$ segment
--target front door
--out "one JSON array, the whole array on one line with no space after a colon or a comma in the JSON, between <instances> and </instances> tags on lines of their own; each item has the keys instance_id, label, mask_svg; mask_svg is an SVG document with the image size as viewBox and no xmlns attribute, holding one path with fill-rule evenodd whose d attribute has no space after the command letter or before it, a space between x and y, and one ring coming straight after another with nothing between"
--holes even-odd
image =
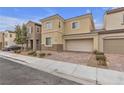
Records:
<instances>
[{"instance_id":1,"label":"front door","mask_svg":"<svg viewBox=\"0 0 124 93\"><path fill-rule=\"evenodd\" d=\"M30 46L32 50L33 48L33 40L30 40Z\"/></svg>"}]
</instances>

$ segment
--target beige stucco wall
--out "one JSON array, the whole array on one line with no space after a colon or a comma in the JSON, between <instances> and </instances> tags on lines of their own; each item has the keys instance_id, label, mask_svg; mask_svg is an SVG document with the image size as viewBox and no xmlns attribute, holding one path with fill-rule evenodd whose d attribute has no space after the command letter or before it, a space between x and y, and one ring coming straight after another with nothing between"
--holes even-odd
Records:
<instances>
[{"instance_id":1,"label":"beige stucco wall","mask_svg":"<svg viewBox=\"0 0 124 93\"><path fill-rule=\"evenodd\" d=\"M108 39L117 38L115 39L120 38L124 38L124 33L112 33L110 34L100 34L99 37L99 51L104 52L103 49L104 44L103 43L104 39Z\"/></svg>"},{"instance_id":2,"label":"beige stucco wall","mask_svg":"<svg viewBox=\"0 0 124 93\"><path fill-rule=\"evenodd\" d=\"M4 46L4 42L3 39L4 41L3 33L4 32L0 32L0 48L1 50Z\"/></svg>"},{"instance_id":3,"label":"beige stucco wall","mask_svg":"<svg viewBox=\"0 0 124 93\"><path fill-rule=\"evenodd\" d=\"M3 42L3 32L0 32L0 42Z\"/></svg>"},{"instance_id":4,"label":"beige stucco wall","mask_svg":"<svg viewBox=\"0 0 124 93\"><path fill-rule=\"evenodd\" d=\"M76 34L83 33L87 33L91 32L91 31L93 28L91 24L93 23L91 23L91 19L88 15L88 17L83 17L75 18L70 20L66 20L65 23L65 30L64 34L66 35L67 34ZM72 23L74 22L79 22L79 28L75 29L72 29Z\"/></svg>"},{"instance_id":5,"label":"beige stucco wall","mask_svg":"<svg viewBox=\"0 0 124 93\"><path fill-rule=\"evenodd\" d=\"M46 37L51 37L52 39L52 44L63 44L62 35L63 37L64 24L63 20L60 19L56 17L55 18L51 18L51 19L45 21L41 21L42 27L42 38L41 36L42 40L42 44L46 44ZM52 23L52 29L47 29L45 25L46 25L47 21L48 22ZM61 25L60 29L59 27L59 21Z\"/></svg>"},{"instance_id":6,"label":"beige stucco wall","mask_svg":"<svg viewBox=\"0 0 124 93\"><path fill-rule=\"evenodd\" d=\"M106 14L104 18L104 26L106 30L111 30L120 29L124 29L124 25L123 20L124 11L115 13L107 14Z\"/></svg>"},{"instance_id":7,"label":"beige stucco wall","mask_svg":"<svg viewBox=\"0 0 124 93\"><path fill-rule=\"evenodd\" d=\"M50 33L46 33L42 34L42 44L46 45L44 44L46 44L46 39L47 37L51 37L52 38L52 42L51 40L52 44L63 44L62 35L62 33L58 32L52 32Z\"/></svg>"},{"instance_id":8,"label":"beige stucco wall","mask_svg":"<svg viewBox=\"0 0 124 93\"><path fill-rule=\"evenodd\" d=\"M57 18L51 18L51 19L41 22L42 26L42 31L43 33L48 32L58 31L62 31L64 28L64 23L61 19ZM49 22L52 23L52 29L47 29L45 25L47 25L45 24ZM59 21L61 24L61 28L59 28Z\"/></svg>"},{"instance_id":9,"label":"beige stucco wall","mask_svg":"<svg viewBox=\"0 0 124 93\"><path fill-rule=\"evenodd\" d=\"M10 46L16 45L16 44L14 40L15 40L16 37L16 34L15 33L11 33L11 32L4 32L4 47L9 47ZM10 37L10 34L12 34L12 37ZM8 44L7 46L5 42L7 42ZM5 35L7 35L5 36ZM7 37L6 37L7 36Z\"/></svg>"}]
</instances>

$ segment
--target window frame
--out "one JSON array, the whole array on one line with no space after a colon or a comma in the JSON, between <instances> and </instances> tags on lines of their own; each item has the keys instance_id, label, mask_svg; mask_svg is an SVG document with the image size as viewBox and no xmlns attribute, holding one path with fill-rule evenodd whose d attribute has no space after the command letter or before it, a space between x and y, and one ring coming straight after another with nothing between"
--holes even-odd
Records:
<instances>
[{"instance_id":1,"label":"window frame","mask_svg":"<svg viewBox=\"0 0 124 93\"><path fill-rule=\"evenodd\" d=\"M45 28L48 29L52 29L53 27L53 26L52 22L46 22L45 24Z\"/></svg>"},{"instance_id":2,"label":"window frame","mask_svg":"<svg viewBox=\"0 0 124 93\"><path fill-rule=\"evenodd\" d=\"M78 21L75 21L71 23L71 29L79 29L80 25ZM75 28L73 28L73 24L76 23L78 24L77 28L75 24Z\"/></svg>"},{"instance_id":3,"label":"window frame","mask_svg":"<svg viewBox=\"0 0 124 93\"><path fill-rule=\"evenodd\" d=\"M52 47L52 38L50 37L46 37L45 40L45 46L48 47ZM48 45L47 43L47 39L50 38L51 42L50 40L51 44Z\"/></svg>"}]
</instances>

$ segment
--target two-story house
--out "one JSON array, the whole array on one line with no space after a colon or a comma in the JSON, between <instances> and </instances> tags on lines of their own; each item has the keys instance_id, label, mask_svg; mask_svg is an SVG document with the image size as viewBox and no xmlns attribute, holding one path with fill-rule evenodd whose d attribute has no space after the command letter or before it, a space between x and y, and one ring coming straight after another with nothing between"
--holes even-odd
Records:
<instances>
[{"instance_id":1,"label":"two-story house","mask_svg":"<svg viewBox=\"0 0 124 93\"><path fill-rule=\"evenodd\" d=\"M93 32L94 28L95 29L92 16L93 15L89 14L83 15L68 19L64 19L59 15L58 14L42 19L41 18L42 30L42 49L50 50L65 51L79 51L92 52L94 50L98 49L97 44L98 44L97 39L97 33Z\"/></svg>"},{"instance_id":2,"label":"two-story house","mask_svg":"<svg viewBox=\"0 0 124 93\"><path fill-rule=\"evenodd\" d=\"M104 16L104 31L99 31L99 50L106 53L124 53L124 8L116 8L118 9L113 9L106 12Z\"/></svg>"},{"instance_id":3,"label":"two-story house","mask_svg":"<svg viewBox=\"0 0 124 93\"><path fill-rule=\"evenodd\" d=\"M30 21L26 24L27 30L27 40L26 47L29 49L36 50L40 50L41 48L41 24L34 22Z\"/></svg>"},{"instance_id":4,"label":"two-story house","mask_svg":"<svg viewBox=\"0 0 124 93\"><path fill-rule=\"evenodd\" d=\"M16 36L15 32L11 31L6 31L2 34L4 34L4 46L5 48L8 47L16 45L15 40Z\"/></svg>"},{"instance_id":5,"label":"two-story house","mask_svg":"<svg viewBox=\"0 0 124 93\"><path fill-rule=\"evenodd\" d=\"M42 49L48 50L52 50L61 51L63 50L63 40L64 26L64 19L60 16L57 14L52 16L51 16L40 20L42 25L42 39L41 37L42 43Z\"/></svg>"},{"instance_id":6,"label":"two-story house","mask_svg":"<svg viewBox=\"0 0 124 93\"><path fill-rule=\"evenodd\" d=\"M97 33L93 32L95 29L93 21L92 14L87 14L83 15L75 17L68 19L65 20L65 27L63 39L65 40L63 40L64 42L63 41L64 46L64 50L67 51L73 51L88 52L92 52L92 51L97 49L98 48L97 45L98 47L97 42Z\"/></svg>"}]
</instances>

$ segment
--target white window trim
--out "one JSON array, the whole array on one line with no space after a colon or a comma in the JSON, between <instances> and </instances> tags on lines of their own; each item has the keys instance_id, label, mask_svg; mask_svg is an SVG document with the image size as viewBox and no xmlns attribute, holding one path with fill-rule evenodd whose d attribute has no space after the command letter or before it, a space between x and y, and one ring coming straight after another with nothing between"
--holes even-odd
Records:
<instances>
[{"instance_id":1,"label":"white window trim","mask_svg":"<svg viewBox=\"0 0 124 93\"><path fill-rule=\"evenodd\" d=\"M124 13L123 15L123 20L122 18L123 22L122 20L122 25L124 25Z\"/></svg>"},{"instance_id":2,"label":"white window trim","mask_svg":"<svg viewBox=\"0 0 124 93\"><path fill-rule=\"evenodd\" d=\"M52 47L52 37L46 37L45 40L45 47ZM51 45L46 45L46 38L51 38Z\"/></svg>"},{"instance_id":3,"label":"white window trim","mask_svg":"<svg viewBox=\"0 0 124 93\"><path fill-rule=\"evenodd\" d=\"M46 22L45 24L45 28L48 30L53 28L53 26L52 22ZM47 28L47 25L48 23L51 24L51 28Z\"/></svg>"},{"instance_id":4,"label":"white window trim","mask_svg":"<svg viewBox=\"0 0 124 93\"><path fill-rule=\"evenodd\" d=\"M76 30L80 28L80 23L79 21L74 21L72 22L71 23L71 28L72 30ZM73 28L73 25L72 24L74 23L77 22L79 25L77 28Z\"/></svg>"}]
</instances>

